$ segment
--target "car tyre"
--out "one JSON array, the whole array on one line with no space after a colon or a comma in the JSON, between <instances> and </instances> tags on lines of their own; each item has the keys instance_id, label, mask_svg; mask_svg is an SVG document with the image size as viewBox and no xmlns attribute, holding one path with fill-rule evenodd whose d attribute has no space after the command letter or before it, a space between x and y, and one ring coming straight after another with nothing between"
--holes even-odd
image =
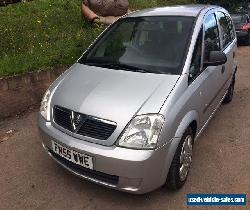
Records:
<instances>
[{"instance_id":1,"label":"car tyre","mask_svg":"<svg viewBox=\"0 0 250 210\"><path fill-rule=\"evenodd\" d=\"M235 81L235 77L234 75L231 83L228 89L227 95L225 97L223 101L223 104L227 104L231 102L233 98L234 93Z\"/></svg>"},{"instance_id":2,"label":"car tyre","mask_svg":"<svg viewBox=\"0 0 250 210\"><path fill-rule=\"evenodd\" d=\"M192 161L193 145L193 140L194 138L193 133L191 128L189 127L184 133L178 146L172 162L169 170L167 179L166 184L166 185L169 189L177 191L178 190L184 185L187 179Z\"/></svg>"}]
</instances>

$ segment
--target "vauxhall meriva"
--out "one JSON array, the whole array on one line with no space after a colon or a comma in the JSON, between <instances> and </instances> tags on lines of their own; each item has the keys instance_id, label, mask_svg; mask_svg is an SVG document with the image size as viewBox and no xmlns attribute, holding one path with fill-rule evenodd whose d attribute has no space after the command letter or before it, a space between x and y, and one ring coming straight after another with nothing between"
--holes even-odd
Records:
<instances>
[{"instance_id":1,"label":"vauxhall meriva","mask_svg":"<svg viewBox=\"0 0 250 210\"><path fill-rule=\"evenodd\" d=\"M158 8L135 12L121 18L105 30L99 37L84 53L78 61L54 82L46 92L42 101L39 117L39 126L44 148L53 159L69 171L83 178L105 186L123 191L140 194L148 192L166 184L169 188L177 190L183 186L188 176L192 159L193 144L204 129L222 102L228 103L232 100L237 67L234 60L237 43L234 27L230 15L225 9L215 6L196 5Z\"/></svg>"}]
</instances>

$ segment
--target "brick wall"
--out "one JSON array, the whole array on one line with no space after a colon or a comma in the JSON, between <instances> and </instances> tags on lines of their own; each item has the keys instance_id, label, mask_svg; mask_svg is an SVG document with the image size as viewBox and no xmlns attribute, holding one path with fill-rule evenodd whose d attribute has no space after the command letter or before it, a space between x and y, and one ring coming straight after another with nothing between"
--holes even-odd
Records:
<instances>
[{"instance_id":1,"label":"brick wall","mask_svg":"<svg viewBox=\"0 0 250 210\"><path fill-rule=\"evenodd\" d=\"M26 110L30 107L39 104L44 93L50 84L62 73L68 68L66 67L62 67L51 70L35 72L25 74L11 77L0 78L0 120L15 114L22 112Z\"/></svg>"}]
</instances>

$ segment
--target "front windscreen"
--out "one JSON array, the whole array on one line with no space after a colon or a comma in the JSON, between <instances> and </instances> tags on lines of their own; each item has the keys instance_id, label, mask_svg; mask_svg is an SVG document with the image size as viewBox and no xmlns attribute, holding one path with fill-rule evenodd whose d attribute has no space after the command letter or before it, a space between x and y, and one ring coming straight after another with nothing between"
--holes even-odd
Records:
<instances>
[{"instance_id":1,"label":"front windscreen","mask_svg":"<svg viewBox=\"0 0 250 210\"><path fill-rule=\"evenodd\" d=\"M118 69L165 74L181 74L182 67L188 46L194 21L194 17L166 16L161 17L145 17L125 18L121 19L108 29L104 34L83 56L79 61L79 62L87 65L98 66L114 69Z\"/></svg>"}]
</instances>

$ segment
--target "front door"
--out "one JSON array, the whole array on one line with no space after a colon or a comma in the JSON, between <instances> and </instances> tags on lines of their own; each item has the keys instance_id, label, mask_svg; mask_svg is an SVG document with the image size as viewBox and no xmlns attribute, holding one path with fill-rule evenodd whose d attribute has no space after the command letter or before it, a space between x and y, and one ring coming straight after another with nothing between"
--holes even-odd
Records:
<instances>
[{"instance_id":1,"label":"front door","mask_svg":"<svg viewBox=\"0 0 250 210\"><path fill-rule=\"evenodd\" d=\"M226 54L227 58L227 63L222 67L221 74L222 85L220 95L220 99L224 95L231 83L232 74L234 73L235 65L234 60L235 52L237 47L235 37L236 39L236 37L232 21L230 17L226 14L222 12L217 12L216 14L219 25L219 29L220 33L222 50Z\"/></svg>"},{"instance_id":2,"label":"front door","mask_svg":"<svg viewBox=\"0 0 250 210\"><path fill-rule=\"evenodd\" d=\"M217 66L208 66L203 65L203 69L202 76L204 79L203 90L201 90L202 97L203 101L203 107L201 115L202 118L201 121L203 125L209 118L216 108L219 102L219 98L220 90L223 84L223 65ZM219 30L215 14L211 13L206 15L204 19L204 24L203 28L204 32L203 49L203 63L209 61L209 56L211 51L220 51L221 49L220 43Z\"/></svg>"}]
</instances>

